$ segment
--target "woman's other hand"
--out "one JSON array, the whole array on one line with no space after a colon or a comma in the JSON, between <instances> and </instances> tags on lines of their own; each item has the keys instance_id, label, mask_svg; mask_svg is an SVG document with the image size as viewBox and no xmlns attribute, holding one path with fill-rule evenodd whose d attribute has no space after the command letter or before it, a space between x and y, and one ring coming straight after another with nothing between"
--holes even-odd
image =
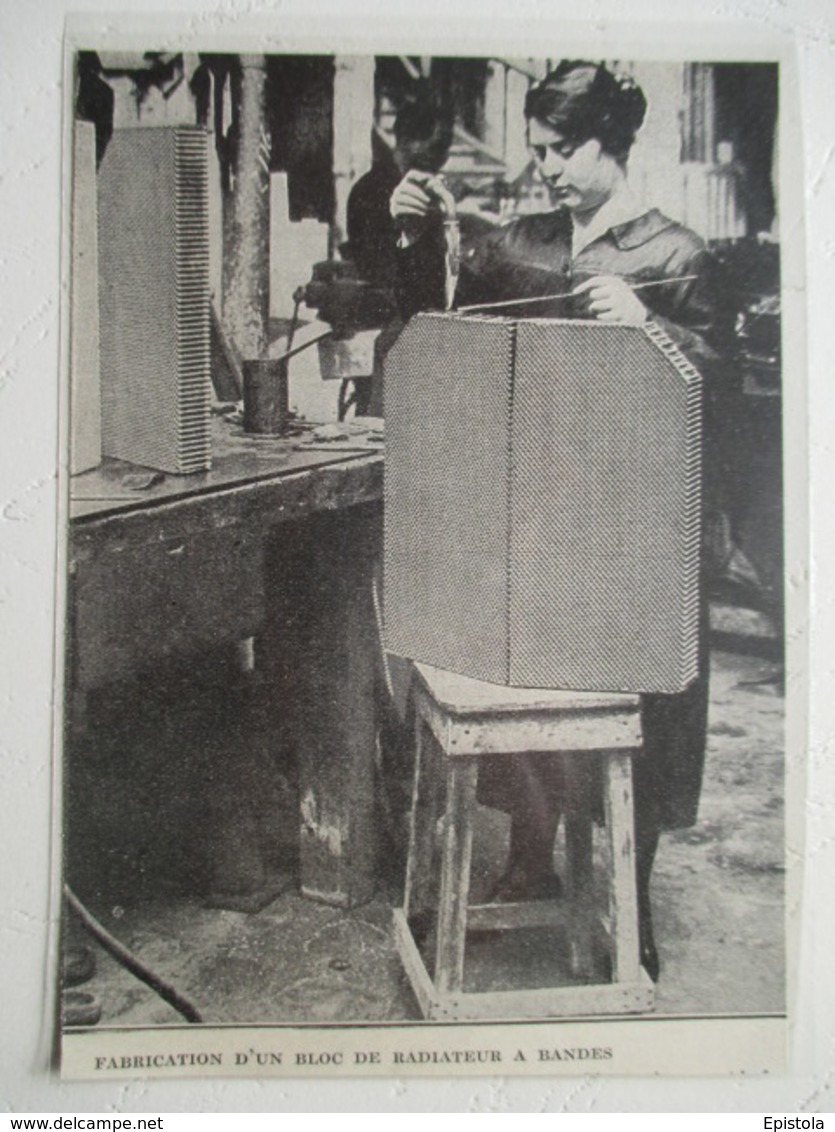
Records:
<instances>
[{"instance_id":1,"label":"woman's other hand","mask_svg":"<svg viewBox=\"0 0 835 1132\"><path fill-rule=\"evenodd\" d=\"M648 319L648 311L632 289L622 278L615 276L596 276L577 287L572 293L575 296L587 296L589 311L597 320L632 325L641 325Z\"/></svg>"}]
</instances>

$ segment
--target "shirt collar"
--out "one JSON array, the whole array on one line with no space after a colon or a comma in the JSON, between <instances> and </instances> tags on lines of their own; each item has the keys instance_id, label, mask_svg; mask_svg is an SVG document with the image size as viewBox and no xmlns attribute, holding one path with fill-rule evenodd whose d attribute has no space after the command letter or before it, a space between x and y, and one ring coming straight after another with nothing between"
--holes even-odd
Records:
<instances>
[{"instance_id":1,"label":"shirt collar","mask_svg":"<svg viewBox=\"0 0 835 1132\"><path fill-rule=\"evenodd\" d=\"M638 247L647 242L662 231L673 226L673 221L656 209L651 209L635 219L612 227L611 232L613 238L619 248L626 250Z\"/></svg>"}]
</instances>

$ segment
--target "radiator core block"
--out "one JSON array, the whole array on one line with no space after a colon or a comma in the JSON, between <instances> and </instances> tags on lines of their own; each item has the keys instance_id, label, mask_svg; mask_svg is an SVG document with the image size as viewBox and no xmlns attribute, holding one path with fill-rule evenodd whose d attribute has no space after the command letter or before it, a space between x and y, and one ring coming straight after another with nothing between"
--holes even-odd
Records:
<instances>
[{"instance_id":1,"label":"radiator core block","mask_svg":"<svg viewBox=\"0 0 835 1132\"><path fill-rule=\"evenodd\" d=\"M111 137L98 173L99 309L103 454L175 474L197 472L210 467L210 345L208 166L207 132L199 127L117 128Z\"/></svg>"},{"instance_id":2,"label":"radiator core block","mask_svg":"<svg viewBox=\"0 0 835 1132\"><path fill-rule=\"evenodd\" d=\"M423 313L409 323L386 359L385 395L386 440L384 588L386 646L397 654L497 684L595 691L679 692L697 675L701 496L701 377L655 324L633 327L589 321L520 320Z\"/></svg>"}]
</instances>

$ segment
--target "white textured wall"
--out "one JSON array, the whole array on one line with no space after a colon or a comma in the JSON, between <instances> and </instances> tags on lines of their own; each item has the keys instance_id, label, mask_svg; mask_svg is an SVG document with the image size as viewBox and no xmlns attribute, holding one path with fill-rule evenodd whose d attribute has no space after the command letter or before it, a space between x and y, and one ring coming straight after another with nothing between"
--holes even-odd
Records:
<instances>
[{"instance_id":1,"label":"white textured wall","mask_svg":"<svg viewBox=\"0 0 835 1132\"><path fill-rule=\"evenodd\" d=\"M639 61L630 66L630 72L646 94L648 105L647 116L629 158L629 174L636 190L647 203L659 208L674 219L684 221L683 182L680 164L681 140L681 118L683 99L683 65L667 66Z\"/></svg>"},{"instance_id":2,"label":"white textured wall","mask_svg":"<svg viewBox=\"0 0 835 1132\"><path fill-rule=\"evenodd\" d=\"M469 28L469 52L517 55L574 53L578 31L586 40L578 49L602 58L638 58L634 42L669 54L676 21L694 21L719 44L750 43L762 32L794 32L798 45L805 137L799 165L805 175L805 210L808 223L811 405L809 440L814 525L812 672L813 711L806 835L806 880L800 948L802 976L792 1071L787 1077L762 1080L540 1080L319 1082L314 1087L293 1081L64 1085L47 1072L50 1033L46 1025L50 850L52 640L55 611L56 448L61 353L60 222L63 1L4 0L0 10L1 73L0 222L3 230L0 371L0 829L3 839L0 920L0 1107L20 1111L289 1111L544 1110L651 1111L656 1110L833 1111L835 964L832 960L835 793L835 700L831 691L835 654L832 489L835 412L831 297L835 292L835 219L832 157L835 147L835 11L830 0L732 0L722 5L695 5L689 0L549 0L517 0L511 7L498 0L423 0L408 23L387 24L380 14L407 11L405 4L364 0L362 21L349 18L358 4L285 0L271 20L259 23L258 49L398 50L455 51L455 37ZM246 21L269 6L256 0L227 0L217 5L178 0L181 34L222 49L221 35L242 37ZM807 566L796 542L789 564L794 635L802 631L802 595ZM807 455L802 442L792 444L789 472L794 512L802 511ZM802 274L789 266L787 281L795 316L803 310ZM787 212L785 195L781 223L784 239L802 237L799 212ZM96 0L95 9L112 14L125 9L127 0ZM795 398L788 422L795 433L804 421L803 404ZM131 13L161 10L160 0L135 0ZM165 36L159 15L153 25L156 40ZM354 36L350 43L337 42L340 29ZM802 674L790 680L803 697ZM125 26L113 16L99 25ZM585 22L562 27L558 18ZM617 19L626 30L613 39ZM550 27L537 23L547 9Z\"/></svg>"},{"instance_id":3,"label":"white textured wall","mask_svg":"<svg viewBox=\"0 0 835 1132\"><path fill-rule=\"evenodd\" d=\"M347 203L350 191L357 179L371 168L371 127L374 111L374 60L369 55L357 56L338 54L335 63L333 134L333 161L336 203L336 212L334 224L337 244L346 238Z\"/></svg>"}]
</instances>

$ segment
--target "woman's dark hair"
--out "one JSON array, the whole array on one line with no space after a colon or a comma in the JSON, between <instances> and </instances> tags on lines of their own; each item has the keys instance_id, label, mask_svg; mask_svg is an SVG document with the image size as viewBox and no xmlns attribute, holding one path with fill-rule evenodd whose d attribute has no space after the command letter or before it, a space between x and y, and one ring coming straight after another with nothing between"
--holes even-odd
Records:
<instances>
[{"instance_id":1,"label":"woman's dark hair","mask_svg":"<svg viewBox=\"0 0 835 1132\"><path fill-rule=\"evenodd\" d=\"M603 150L621 162L625 161L646 113L647 103L641 88L628 76L615 75L602 65L584 61L564 60L540 82L531 88L526 96L525 117L542 123L561 133L568 141L581 144L593 137L599 141Z\"/></svg>"}]
</instances>

